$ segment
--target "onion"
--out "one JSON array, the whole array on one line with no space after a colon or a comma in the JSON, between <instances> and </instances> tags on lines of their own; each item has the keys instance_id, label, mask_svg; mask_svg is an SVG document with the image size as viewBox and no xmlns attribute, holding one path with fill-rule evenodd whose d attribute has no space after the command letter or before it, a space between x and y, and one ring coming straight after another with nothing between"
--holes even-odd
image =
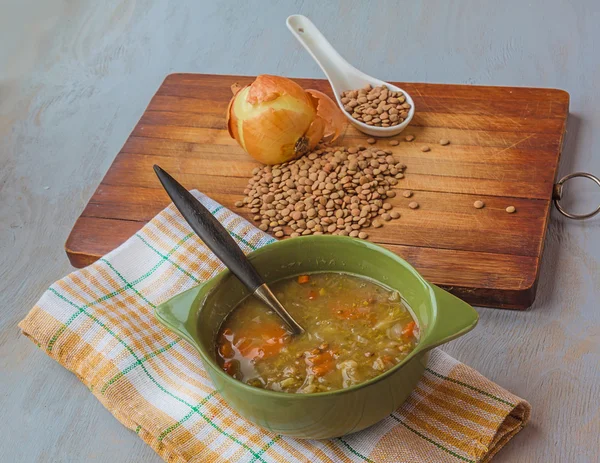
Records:
<instances>
[{"instance_id":1,"label":"onion","mask_svg":"<svg viewBox=\"0 0 600 463\"><path fill-rule=\"evenodd\" d=\"M326 142L336 140L344 126L344 118L336 104L326 95L316 90L306 91L292 80L282 77L266 75L259 75L251 85L243 88L231 86L235 93L229 104L227 115L227 124L229 133L252 157L265 164L274 164L281 163L305 154L311 150L324 138Z\"/></svg>"}]
</instances>

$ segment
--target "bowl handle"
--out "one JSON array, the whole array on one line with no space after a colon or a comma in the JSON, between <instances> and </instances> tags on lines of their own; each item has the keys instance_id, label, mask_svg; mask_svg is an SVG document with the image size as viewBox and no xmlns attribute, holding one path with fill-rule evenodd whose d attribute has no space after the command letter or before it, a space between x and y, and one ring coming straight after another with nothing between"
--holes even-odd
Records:
<instances>
[{"instance_id":1,"label":"bowl handle","mask_svg":"<svg viewBox=\"0 0 600 463\"><path fill-rule=\"evenodd\" d=\"M435 297L436 307L437 312L435 322L431 330L419 345L420 350L429 350L454 339L466 333L474 328L477 324L479 316L475 309L465 302L446 291L432 284L430 284Z\"/></svg>"},{"instance_id":2,"label":"bowl handle","mask_svg":"<svg viewBox=\"0 0 600 463\"><path fill-rule=\"evenodd\" d=\"M163 326L185 339L193 345L197 344L194 334L196 333L196 314L193 309L195 301L202 289L205 283L203 283L192 288L157 306L154 312L157 319Z\"/></svg>"}]
</instances>

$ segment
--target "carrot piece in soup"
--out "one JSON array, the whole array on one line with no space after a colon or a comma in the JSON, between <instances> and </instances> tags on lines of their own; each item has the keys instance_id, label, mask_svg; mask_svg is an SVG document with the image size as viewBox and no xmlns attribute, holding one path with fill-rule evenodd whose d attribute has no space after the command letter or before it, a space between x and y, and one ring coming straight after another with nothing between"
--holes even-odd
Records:
<instances>
[{"instance_id":1,"label":"carrot piece in soup","mask_svg":"<svg viewBox=\"0 0 600 463\"><path fill-rule=\"evenodd\" d=\"M308 366L311 373L318 377L323 376L333 370L335 366L335 364L332 353L329 349L328 351L324 351L317 354L308 355L305 359L305 361Z\"/></svg>"},{"instance_id":2,"label":"carrot piece in soup","mask_svg":"<svg viewBox=\"0 0 600 463\"><path fill-rule=\"evenodd\" d=\"M402 335L406 337L409 337L414 336L414 332L416 328L416 324L413 320L406 325L402 331Z\"/></svg>"},{"instance_id":3,"label":"carrot piece in soup","mask_svg":"<svg viewBox=\"0 0 600 463\"><path fill-rule=\"evenodd\" d=\"M232 330L229 328L225 328L222 332L222 336L224 337L228 337L232 335Z\"/></svg>"},{"instance_id":4,"label":"carrot piece in soup","mask_svg":"<svg viewBox=\"0 0 600 463\"><path fill-rule=\"evenodd\" d=\"M323 376L333 370L334 366L334 362L329 362L318 365L312 367L312 371L315 376L319 377Z\"/></svg>"},{"instance_id":5,"label":"carrot piece in soup","mask_svg":"<svg viewBox=\"0 0 600 463\"><path fill-rule=\"evenodd\" d=\"M227 361L223 363L223 369L228 375L233 376L235 373L235 367L232 361Z\"/></svg>"},{"instance_id":6,"label":"carrot piece in soup","mask_svg":"<svg viewBox=\"0 0 600 463\"><path fill-rule=\"evenodd\" d=\"M297 280L299 284L304 284L309 282L310 278L308 275L300 275Z\"/></svg>"},{"instance_id":7,"label":"carrot piece in soup","mask_svg":"<svg viewBox=\"0 0 600 463\"><path fill-rule=\"evenodd\" d=\"M257 358L267 358L277 354L289 340L289 333L281 326L274 322L264 322L259 325L255 324L248 328L248 332L239 332L235 346L242 356L251 360Z\"/></svg>"},{"instance_id":8,"label":"carrot piece in soup","mask_svg":"<svg viewBox=\"0 0 600 463\"><path fill-rule=\"evenodd\" d=\"M371 312L368 306L355 308L354 307L344 308L334 308L333 312L335 316L340 319L351 320L365 320L371 322L371 323L375 321L375 315Z\"/></svg>"},{"instance_id":9,"label":"carrot piece in soup","mask_svg":"<svg viewBox=\"0 0 600 463\"><path fill-rule=\"evenodd\" d=\"M393 364L394 362L394 358L392 356L388 355L384 355L382 358L382 361L383 359L384 363Z\"/></svg>"},{"instance_id":10,"label":"carrot piece in soup","mask_svg":"<svg viewBox=\"0 0 600 463\"><path fill-rule=\"evenodd\" d=\"M230 342L226 341L221 344L220 345L218 349L219 353L223 358L228 359L226 358L231 358L234 356L234 352Z\"/></svg>"}]
</instances>

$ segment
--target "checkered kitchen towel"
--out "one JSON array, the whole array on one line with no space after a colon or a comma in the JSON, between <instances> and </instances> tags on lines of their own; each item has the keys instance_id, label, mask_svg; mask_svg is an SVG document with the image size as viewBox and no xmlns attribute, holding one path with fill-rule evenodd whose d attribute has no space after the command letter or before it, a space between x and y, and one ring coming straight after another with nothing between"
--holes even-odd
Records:
<instances>
[{"instance_id":1,"label":"checkered kitchen towel","mask_svg":"<svg viewBox=\"0 0 600 463\"><path fill-rule=\"evenodd\" d=\"M152 313L156 305L218 273L224 267L195 235L172 204L120 247L86 268L72 273L51 286L19 326L25 334L49 355L75 374L122 424L137 434L167 462L420 462L486 462L527 423L530 412L530 405L439 350L432 351L429 365L417 388L402 407L377 424L361 432L327 441L304 441L280 436L261 429L247 422L230 409L215 390L193 348L157 323ZM248 252L274 241L248 222L202 194L194 192L207 208L221 221L244 250Z\"/></svg>"}]
</instances>

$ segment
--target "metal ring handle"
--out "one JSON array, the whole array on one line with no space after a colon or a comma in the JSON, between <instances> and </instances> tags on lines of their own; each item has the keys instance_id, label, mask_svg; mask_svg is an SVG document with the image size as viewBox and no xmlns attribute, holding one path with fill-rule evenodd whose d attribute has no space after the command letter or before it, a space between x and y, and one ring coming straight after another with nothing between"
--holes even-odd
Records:
<instances>
[{"instance_id":1,"label":"metal ring handle","mask_svg":"<svg viewBox=\"0 0 600 463\"><path fill-rule=\"evenodd\" d=\"M576 172L567 175L560 179L557 184L554 185L553 196L554 203L559 212L570 219L578 220L582 220L590 218L600 213L600 205L592 212L585 214L572 214L565 210L560 204L560 200L562 199L564 182L576 177L582 177L587 178L595 182L600 188L600 179L592 174L584 172Z\"/></svg>"}]
</instances>

